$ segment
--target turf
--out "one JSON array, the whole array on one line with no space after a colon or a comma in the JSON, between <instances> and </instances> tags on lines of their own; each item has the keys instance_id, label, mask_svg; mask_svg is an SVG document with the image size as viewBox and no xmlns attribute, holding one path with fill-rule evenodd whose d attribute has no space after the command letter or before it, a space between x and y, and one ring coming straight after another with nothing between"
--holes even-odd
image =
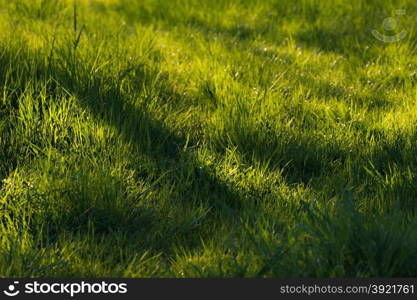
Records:
<instances>
[{"instance_id":1,"label":"turf","mask_svg":"<svg viewBox=\"0 0 417 300\"><path fill-rule=\"evenodd\" d=\"M414 0L299 0L295 1L275 0L181 0L61 0L0 0L0 259L0 277L408 277L417 275L417 36L414 28L417 5ZM398 42L388 43L374 38L372 29L390 35L382 21L390 15L399 21L398 31L406 29L407 35ZM406 15L395 15L396 9L406 9Z\"/></svg>"}]
</instances>

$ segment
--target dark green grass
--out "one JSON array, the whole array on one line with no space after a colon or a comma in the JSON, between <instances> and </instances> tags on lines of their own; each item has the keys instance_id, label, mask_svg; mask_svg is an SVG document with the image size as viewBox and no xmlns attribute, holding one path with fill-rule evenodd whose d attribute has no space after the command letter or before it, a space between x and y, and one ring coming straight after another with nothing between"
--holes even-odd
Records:
<instances>
[{"instance_id":1,"label":"dark green grass","mask_svg":"<svg viewBox=\"0 0 417 300\"><path fill-rule=\"evenodd\" d=\"M417 13L415 1L324 1L302 0L180 1L150 0L143 1L105 0L88 1L21 0L0 2L0 177L0 275L4 277L37 276L101 277L363 277L416 276L417 272L417 135L416 84L417 52L413 18ZM407 15L399 17L401 27L408 30L407 38L392 44L379 41L371 35L373 28L383 32L382 21L394 14L396 9L407 9Z\"/></svg>"}]
</instances>

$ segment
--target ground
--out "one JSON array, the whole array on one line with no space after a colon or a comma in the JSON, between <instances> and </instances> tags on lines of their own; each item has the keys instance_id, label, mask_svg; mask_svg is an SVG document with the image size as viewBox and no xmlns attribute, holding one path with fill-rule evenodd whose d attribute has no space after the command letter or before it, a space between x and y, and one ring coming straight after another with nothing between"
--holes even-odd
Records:
<instances>
[{"instance_id":1,"label":"ground","mask_svg":"<svg viewBox=\"0 0 417 300\"><path fill-rule=\"evenodd\" d=\"M417 95L416 2L411 0L294 0L210 0L82 0L0 0L0 255L0 276L5 277L35 276L96 277L406 277L417 275Z\"/></svg>"}]
</instances>

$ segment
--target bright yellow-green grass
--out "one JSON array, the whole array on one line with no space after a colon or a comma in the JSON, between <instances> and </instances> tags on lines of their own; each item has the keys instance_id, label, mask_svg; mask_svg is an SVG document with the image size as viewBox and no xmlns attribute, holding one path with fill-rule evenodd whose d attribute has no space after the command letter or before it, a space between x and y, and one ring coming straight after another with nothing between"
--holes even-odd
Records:
<instances>
[{"instance_id":1,"label":"bright yellow-green grass","mask_svg":"<svg viewBox=\"0 0 417 300\"><path fill-rule=\"evenodd\" d=\"M359 277L417 276L417 38L415 30L417 3L412 0L99 0L0 0L0 231L0 276L135 277ZM382 41L373 30L397 41Z\"/></svg>"}]
</instances>

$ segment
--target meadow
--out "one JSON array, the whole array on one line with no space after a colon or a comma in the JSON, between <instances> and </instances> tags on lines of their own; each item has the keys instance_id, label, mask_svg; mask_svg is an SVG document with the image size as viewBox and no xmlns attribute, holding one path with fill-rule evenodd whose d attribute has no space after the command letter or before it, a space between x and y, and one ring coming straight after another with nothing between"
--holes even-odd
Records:
<instances>
[{"instance_id":1,"label":"meadow","mask_svg":"<svg viewBox=\"0 0 417 300\"><path fill-rule=\"evenodd\" d=\"M415 31L417 4L414 0L134 0L0 0L0 277L417 277L417 36ZM373 29L388 36L401 36L397 41L386 42L374 37Z\"/></svg>"}]
</instances>

